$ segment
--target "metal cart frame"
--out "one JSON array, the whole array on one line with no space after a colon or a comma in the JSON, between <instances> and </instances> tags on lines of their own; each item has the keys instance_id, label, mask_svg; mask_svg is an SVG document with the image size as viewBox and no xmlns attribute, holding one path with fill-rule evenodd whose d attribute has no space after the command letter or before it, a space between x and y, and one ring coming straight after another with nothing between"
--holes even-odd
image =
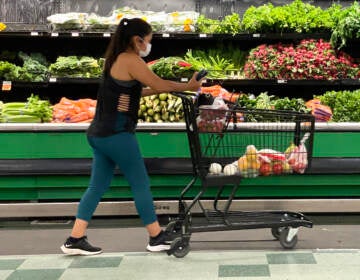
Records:
<instances>
[{"instance_id":1,"label":"metal cart frame","mask_svg":"<svg viewBox=\"0 0 360 280\"><path fill-rule=\"evenodd\" d=\"M238 174L226 176L213 175L208 172L208 166L202 152L199 134L201 134L197 124L196 118L199 114L199 109L194 101L195 97L185 93L177 92L172 94L182 99L188 139L191 157L193 165L193 178L183 190L180 195L179 200L179 215L167 225L166 230L174 238L171 244L171 248L167 251L168 255L173 255L180 258L186 256L190 250L189 244L192 233L199 232L249 229L262 228L270 228L273 236L279 241L283 248L288 249L294 248L297 242L297 233L300 226L311 228L313 224L307 217L300 213L284 211L230 211L231 204L240 185L242 178ZM311 163L314 127L314 117L309 114L305 114L294 112L282 111L252 110L250 114L258 116L269 114L279 114L288 116L289 122L293 122L292 131L295 144L298 145L300 141L300 132L305 121L309 133L308 146L308 154L309 166ZM212 210L205 209L201 201L201 199L207 189L216 187L219 188L214 199ZM192 223L191 209L198 204L203 213L207 223L197 225ZM188 205L185 201L185 197L192 188L197 180L201 180L201 188ZM215 134L227 133L228 126L232 125L236 127L236 117L234 114L231 125L229 120L227 121L221 133L217 132ZM219 202L224 202L224 194L225 186L230 187L230 193L225 201L225 204L220 209ZM249 130L254 129L250 123Z\"/></svg>"}]
</instances>

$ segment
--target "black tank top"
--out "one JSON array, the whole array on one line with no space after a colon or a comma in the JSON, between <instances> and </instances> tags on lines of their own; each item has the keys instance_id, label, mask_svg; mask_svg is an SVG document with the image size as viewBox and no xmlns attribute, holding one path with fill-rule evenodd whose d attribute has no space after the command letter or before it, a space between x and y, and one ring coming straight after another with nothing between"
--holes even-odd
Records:
<instances>
[{"instance_id":1,"label":"black tank top","mask_svg":"<svg viewBox=\"0 0 360 280\"><path fill-rule=\"evenodd\" d=\"M142 87L141 83L136 80L126 81L122 81L115 79L109 74L108 75L104 75L100 84L97 95L97 103L95 116L87 131L87 136L103 137L110 136L120 132L128 131L134 133L138 119L138 113Z\"/></svg>"}]
</instances>

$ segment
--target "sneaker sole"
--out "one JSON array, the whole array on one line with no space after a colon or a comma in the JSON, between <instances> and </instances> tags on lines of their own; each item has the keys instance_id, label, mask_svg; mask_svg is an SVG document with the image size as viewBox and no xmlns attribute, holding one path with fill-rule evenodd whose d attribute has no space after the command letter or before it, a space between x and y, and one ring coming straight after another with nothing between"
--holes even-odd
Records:
<instances>
[{"instance_id":1,"label":"sneaker sole","mask_svg":"<svg viewBox=\"0 0 360 280\"><path fill-rule=\"evenodd\" d=\"M60 247L63 253L69 255L82 255L86 256L100 254L102 253L102 250L94 252L91 252L79 249L75 249L67 248L63 245Z\"/></svg>"},{"instance_id":2,"label":"sneaker sole","mask_svg":"<svg viewBox=\"0 0 360 280\"><path fill-rule=\"evenodd\" d=\"M164 244L160 245L154 246L147 245L146 249L149 251L154 252L158 252L165 251L169 250L171 246L169 245L162 245Z\"/></svg>"}]
</instances>

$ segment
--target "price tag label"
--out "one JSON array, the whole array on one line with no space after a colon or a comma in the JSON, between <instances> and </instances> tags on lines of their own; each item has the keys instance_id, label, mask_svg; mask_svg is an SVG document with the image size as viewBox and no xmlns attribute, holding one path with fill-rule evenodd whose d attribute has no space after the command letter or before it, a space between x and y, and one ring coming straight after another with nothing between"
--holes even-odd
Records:
<instances>
[{"instance_id":1,"label":"price tag label","mask_svg":"<svg viewBox=\"0 0 360 280\"><path fill-rule=\"evenodd\" d=\"M59 35L59 33L57 32L52 32L51 35L51 37L58 37Z\"/></svg>"},{"instance_id":2,"label":"price tag label","mask_svg":"<svg viewBox=\"0 0 360 280\"><path fill-rule=\"evenodd\" d=\"M79 32L72 32L71 35L73 37L79 37Z\"/></svg>"},{"instance_id":3,"label":"price tag label","mask_svg":"<svg viewBox=\"0 0 360 280\"><path fill-rule=\"evenodd\" d=\"M111 37L111 33L107 32L105 33L103 33L103 37Z\"/></svg>"},{"instance_id":4,"label":"price tag label","mask_svg":"<svg viewBox=\"0 0 360 280\"><path fill-rule=\"evenodd\" d=\"M277 80L277 83L280 84L286 84L287 82L287 80L281 79Z\"/></svg>"},{"instance_id":5,"label":"price tag label","mask_svg":"<svg viewBox=\"0 0 360 280\"><path fill-rule=\"evenodd\" d=\"M10 81L3 81L2 86L2 91L11 91L12 86L12 82Z\"/></svg>"},{"instance_id":6,"label":"price tag label","mask_svg":"<svg viewBox=\"0 0 360 280\"><path fill-rule=\"evenodd\" d=\"M57 82L57 78L53 77L50 77L49 82L53 83Z\"/></svg>"},{"instance_id":7,"label":"price tag label","mask_svg":"<svg viewBox=\"0 0 360 280\"><path fill-rule=\"evenodd\" d=\"M202 34L204 33L198 35L200 36L198 37L202 38L206 38L207 36L207 34Z\"/></svg>"},{"instance_id":8,"label":"price tag label","mask_svg":"<svg viewBox=\"0 0 360 280\"><path fill-rule=\"evenodd\" d=\"M168 33L164 33L163 32L162 37L167 38L171 37L170 36L170 34Z\"/></svg>"},{"instance_id":9,"label":"price tag label","mask_svg":"<svg viewBox=\"0 0 360 280\"><path fill-rule=\"evenodd\" d=\"M261 34L255 33L254 35L253 33L253 38L260 38L261 36Z\"/></svg>"},{"instance_id":10,"label":"price tag label","mask_svg":"<svg viewBox=\"0 0 360 280\"><path fill-rule=\"evenodd\" d=\"M35 31L33 31L29 34L32 36L39 36L39 33Z\"/></svg>"},{"instance_id":11,"label":"price tag label","mask_svg":"<svg viewBox=\"0 0 360 280\"><path fill-rule=\"evenodd\" d=\"M188 82L188 78L181 78L181 82Z\"/></svg>"}]
</instances>

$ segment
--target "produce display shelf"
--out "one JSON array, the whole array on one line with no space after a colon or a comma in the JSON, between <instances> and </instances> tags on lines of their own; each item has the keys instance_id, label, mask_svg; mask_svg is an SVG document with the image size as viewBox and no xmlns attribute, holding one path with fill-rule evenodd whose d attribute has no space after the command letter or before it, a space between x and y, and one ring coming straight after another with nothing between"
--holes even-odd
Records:
<instances>
[{"instance_id":1,"label":"produce display shelf","mask_svg":"<svg viewBox=\"0 0 360 280\"><path fill-rule=\"evenodd\" d=\"M0 126L0 132L19 131L30 131L28 132L37 131L53 131L57 132L70 131L84 131L88 128L89 124L87 123L2 123ZM319 131L339 132L344 131L348 131L355 132L360 131L360 123L358 122L324 123L319 122L315 124L315 130L321 132ZM138 123L137 127L137 131L147 131L155 133L158 131L185 131L185 123L180 122L178 123Z\"/></svg>"},{"instance_id":2,"label":"produce display shelf","mask_svg":"<svg viewBox=\"0 0 360 280\"><path fill-rule=\"evenodd\" d=\"M319 87L324 86L360 86L360 79L347 79L325 80L312 80L308 79L298 80L270 79L236 79L231 77L227 79L219 79L207 78L203 84L206 85L219 84L223 86L280 86L284 87L301 86L315 86ZM4 81L0 80L0 85L6 84L10 82L12 87L27 88L46 87L50 84L98 84L101 78L64 78L50 77L48 81L42 82L18 82ZM189 80L187 77L176 79L169 79L171 80L185 82Z\"/></svg>"},{"instance_id":3,"label":"produce display shelf","mask_svg":"<svg viewBox=\"0 0 360 280\"><path fill-rule=\"evenodd\" d=\"M201 39L208 40L206 39L222 40L226 39L235 40L255 40L262 39L275 40L298 40L311 38L316 39L324 39L329 40L331 36L331 33L262 33L249 33L227 34L216 34L192 32L154 32L153 38L160 39L167 39L171 38L173 39L188 40ZM110 37L115 32L106 30L102 31L87 31L77 30L59 31L41 28L37 29L33 27L26 29L25 27L22 29L13 29L0 32L0 37L26 37L30 36L35 37L51 37L55 38L59 37L82 38L82 37L87 38L89 37L104 38Z\"/></svg>"}]
</instances>

